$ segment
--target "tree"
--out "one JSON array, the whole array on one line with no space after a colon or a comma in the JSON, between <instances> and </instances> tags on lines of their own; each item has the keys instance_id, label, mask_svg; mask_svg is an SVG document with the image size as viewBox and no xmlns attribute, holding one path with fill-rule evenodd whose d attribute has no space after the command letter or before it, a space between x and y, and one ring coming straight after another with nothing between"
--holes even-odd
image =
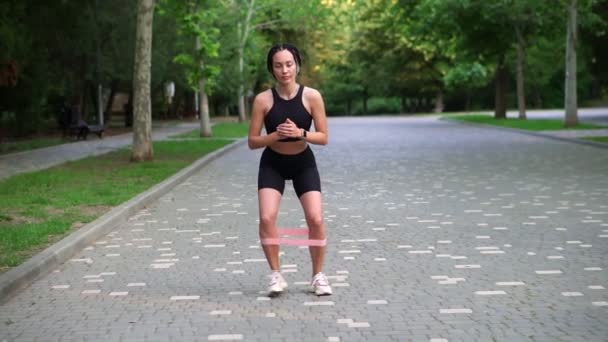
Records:
<instances>
[{"instance_id":1,"label":"tree","mask_svg":"<svg viewBox=\"0 0 608 342\"><path fill-rule=\"evenodd\" d=\"M255 0L245 0L246 11L243 20L237 23L237 28L238 36L237 41L238 43L237 50L239 73L241 79L239 83L237 96L238 104L239 122L243 122L246 120L245 109L244 78L243 80L244 64L244 52L249 36L251 29L251 22L255 9Z\"/></svg>"},{"instance_id":2,"label":"tree","mask_svg":"<svg viewBox=\"0 0 608 342\"><path fill-rule=\"evenodd\" d=\"M423 103L422 99L435 95L440 100L436 101L438 109L442 107L442 73L441 66L444 61L440 48L433 53L422 44L429 41L413 29L413 23L417 18L412 12L418 1L404 1L382 0L360 1L323 1L333 14L320 27L322 33L313 46L313 51L322 50L318 55L322 81L322 90L328 94L327 108L332 111L352 114L352 102L361 100L363 115L368 112L368 100L372 97L401 97L402 111L406 111L409 103Z\"/></svg>"},{"instance_id":3,"label":"tree","mask_svg":"<svg viewBox=\"0 0 608 342\"><path fill-rule=\"evenodd\" d=\"M138 162L153 159L153 149L151 133L151 98L150 93L151 71L152 31L155 0L139 0L137 14L137 19L134 73L133 81L134 95L133 105L134 109L133 136L133 143L131 160Z\"/></svg>"},{"instance_id":4,"label":"tree","mask_svg":"<svg viewBox=\"0 0 608 342\"><path fill-rule=\"evenodd\" d=\"M577 69L576 51L577 45L577 0L571 0L568 6L568 17L566 43L566 60L565 89L565 127L572 127L578 125L577 102L577 88L576 83L577 79L576 75Z\"/></svg>"},{"instance_id":5,"label":"tree","mask_svg":"<svg viewBox=\"0 0 608 342\"><path fill-rule=\"evenodd\" d=\"M205 46L202 42L204 38L198 35L195 43L199 58L198 59L200 69L204 71L209 70L210 71L208 75L201 75L198 79L198 87L200 106L200 137L212 137L212 131L210 121L208 93L211 89L210 80L219 70L205 64L205 60L203 56L205 55ZM208 54L211 56L216 56L218 43L203 42L212 46L216 50Z\"/></svg>"},{"instance_id":6,"label":"tree","mask_svg":"<svg viewBox=\"0 0 608 342\"><path fill-rule=\"evenodd\" d=\"M508 74L508 66L506 62L506 57L512 46L513 38L513 26L509 18L510 5L505 1L488 1L440 0L423 0L420 5L423 12L428 14L426 18L427 24L436 28L440 34L444 36L442 40L455 42L455 52L471 63L477 62L494 70L495 94L495 118L506 118L507 103L506 101Z\"/></svg>"},{"instance_id":7,"label":"tree","mask_svg":"<svg viewBox=\"0 0 608 342\"><path fill-rule=\"evenodd\" d=\"M565 92L564 97L565 115L565 119L564 123L565 127L572 127L578 125L578 102L577 71L578 67L577 60L577 51L579 50L578 27L583 25L587 28L599 28L605 25L604 18L599 17L595 12L596 6L601 1L595 0L568 0L566 5L568 16L566 42L565 65Z\"/></svg>"},{"instance_id":8,"label":"tree","mask_svg":"<svg viewBox=\"0 0 608 342\"><path fill-rule=\"evenodd\" d=\"M188 83L191 89L199 93L200 109L200 137L212 137L210 118L208 94L212 92L216 84L216 79L220 71L219 67L213 62L213 58L217 57L220 46L218 24L217 20L219 16L218 12L223 10L220 4L213 0L202 1L200 0L178 1L167 0L161 3L162 8L161 13L170 15L178 18L178 29L181 35L187 38L187 41L194 41L194 52L189 47L175 57L174 61L184 66Z\"/></svg>"},{"instance_id":9,"label":"tree","mask_svg":"<svg viewBox=\"0 0 608 342\"><path fill-rule=\"evenodd\" d=\"M285 28L281 25L288 25L290 31L297 31L308 24L317 20L324 7L320 6L319 0L300 1L296 0L232 0L232 12L237 20L237 63L240 83L237 92L239 116L239 121L246 121L245 106L245 93L251 78L246 76L248 63L247 48L251 42L253 33L263 30L268 34L274 30L279 31Z\"/></svg>"},{"instance_id":10,"label":"tree","mask_svg":"<svg viewBox=\"0 0 608 342\"><path fill-rule=\"evenodd\" d=\"M608 23L605 21L608 20L608 0L600 0L594 2L589 10L591 17L588 24L582 21L580 29L580 44L588 52L583 54L581 59L582 65L589 65L589 75L592 79L589 95L594 98L608 97L608 64L604 62L608 59Z\"/></svg>"},{"instance_id":11,"label":"tree","mask_svg":"<svg viewBox=\"0 0 608 342\"><path fill-rule=\"evenodd\" d=\"M547 13L551 12L546 2L542 1L507 0L507 9L510 15L510 20L514 29L516 52L516 84L518 111L518 115L519 119L526 119L525 77L525 71L526 49L531 36L536 35L545 21L543 16L547 17Z\"/></svg>"},{"instance_id":12,"label":"tree","mask_svg":"<svg viewBox=\"0 0 608 342\"><path fill-rule=\"evenodd\" d=\"M457 62L449 69L444 78L444 82L447 89L451 91L455 91L458 89L465 89L466 97L465 104L465 108L468 112L471 108L472 94L473 91L481 89L484 85L488 83L489 75L487 68L481 64L477 62L470 63L466 62Z\"/></svg>"}]
</instances>

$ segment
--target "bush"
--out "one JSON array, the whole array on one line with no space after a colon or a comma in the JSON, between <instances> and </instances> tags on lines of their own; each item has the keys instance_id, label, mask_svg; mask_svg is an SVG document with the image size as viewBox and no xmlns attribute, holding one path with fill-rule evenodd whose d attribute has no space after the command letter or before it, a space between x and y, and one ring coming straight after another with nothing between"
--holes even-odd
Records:
<instances>
[{"instance_id":1,"label":"bush","mask_svg":"<svg viewBox=\"0 0 608 342\"><path fill-rule=\"evenodd\" d=\"M396 97L384 98L374 97L367 100L367 104L368 108L367 115L396 114L402 113L401 104L401 99ZM331 116L338 116L347 115L347 106L346 102L331 101L331 99L327 99L325 105L327 114ZM363 106L363 102L360 97L352 102L351 115L364 115Z\"/></svg>"},{"instance_id":2,"label":"bush","mask_svg":"<svg viewBox=\"0 0 608 342\"><path fill-rule=\"evenodd\" d=\"M328 116L342 116L347 115L347 107L345 103L328 102L327 104L326 102L326 112Z\"/></svg>"},{"instance_id":3,"label":"bush","mask_svg":"<svg viewBox=\"0 0 608 342\"><path fill-rule=\"evenodd\" d=\"M396 114L401 113L401 102L399 98L393 98L370 98L367 103L367 115L390 114ZM356 115L364 115L363 106L363 101L359 100L354 104L353 109L353 113Z\"/></svg>"}]
</instances>

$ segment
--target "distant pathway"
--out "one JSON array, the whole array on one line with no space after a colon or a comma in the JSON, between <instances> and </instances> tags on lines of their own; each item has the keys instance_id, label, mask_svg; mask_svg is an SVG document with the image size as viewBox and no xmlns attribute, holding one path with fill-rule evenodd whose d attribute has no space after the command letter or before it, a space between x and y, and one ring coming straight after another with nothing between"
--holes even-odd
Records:
<instances>
[{"instance_id":1,"label":"distant pathway","mask_svg":"<svg viewBox=\"0 0 608 342\"><path fill-rule=\"evenodd\" d=\"M91 140L70 143L39 149L0 156L0 180L19 173L34 171L47 168L71 160L76 160L89 156L101 154L131 145L132 141L132 133L98 139L93 135ZM200 124L196 123L185 123L170 127L153 127L153 140L159 140L165 139L169 136L190 131L198 128ZM579 119L585 122L608 125L608 108L599 108L587 109L581 108L579 112ZM560 131L546 131L542 134L558 137L569 138L577 138L589 136L608 136L608 129L606 130L582 130ZM563 119L563 110L528 110L528 118L544 118ZM518 113L514 111L508 111L508 117L517 117Z\"/></svg>"},{"instance_id":2,"label":"distant pathway","mask_svg":"<svg viewBox=\"0 0 608 342\"><path fill-rule=\"evenodd\" d=\"M128 146L132 145L132 133L121 134L121 135L106 137L99 139L93 134L89 140L69 143L44 148L4 155L0 155L0 180L19 173L34 171L47 168L72 160L76 160L91 156L105 153ZM190 131L199 127L199 123L184 123L173 126L165 127L153 127L153 140L161 140L165 139L169 136Z\"/></svg>"},{"instance_id":3,"label":"distant pathway","mask_svg":"<svg viewBox=\"0 0 608 342\"><path fill-rule=\"evenodd\" d=\"M579 120L585 122L608 126L608 108L579 108L578 112ZM552 119L557 119L564 120L564 110L556 109L550 110L527 110L527 117L531 119L539 119L543 118ZM514 118L518 117L518 111L508 111L507 116L510 118Z\"/></svg>"},{"instance_id":4,"label":"distant pathway","mask_svg":"<svg viewBox=\"0 0 608 342\"><path fill-rule=\"evenodd\" d=\"M565 138L570 138L574 139L578 138L587 137L608 136L608 129L592 129L590 130L567 130L547 131L537 132L539 133L551 136ZM581 108L579 111L579 120L582 122L600 125L608 126L608 108L595 108L589 109ZM527 117L530 119L555 119L564 120L564 110L532 110L527 112ZM518 111L509 111L506 117L513 118L518 118Z\"/></svg>"}]
</instances>

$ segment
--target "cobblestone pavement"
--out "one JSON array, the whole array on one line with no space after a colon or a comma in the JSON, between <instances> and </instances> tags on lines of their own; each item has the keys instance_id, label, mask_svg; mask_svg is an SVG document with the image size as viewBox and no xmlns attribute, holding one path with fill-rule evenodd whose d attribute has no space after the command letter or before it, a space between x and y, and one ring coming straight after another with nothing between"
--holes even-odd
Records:
<instances>
[{"instance_id":1,"label":"cobblestone pavement","mask_svg":"<svg viewBox=\"0 0 608 342\"><path fill-rule=\"evenodd\" d=\"M330 145L314 147L323 183L325 216L329 244L325 270L334 288L334 296L316 297L307 291L310 278L310 258L305 248L283 246L282 269L290 287L284 295L271 299L264 294L269 270L258 242L256 182L259 151L250 151L244 145L217 160L150 206L0 307L0 341L236 341L607 341L608 331L608 154L605 149L427 118L384 118L368 119L344 118L330 120ZM292 189L288 187L280 210L279 225L285 227L303 226L303 214Z\"/></svg>"}]
</instances>

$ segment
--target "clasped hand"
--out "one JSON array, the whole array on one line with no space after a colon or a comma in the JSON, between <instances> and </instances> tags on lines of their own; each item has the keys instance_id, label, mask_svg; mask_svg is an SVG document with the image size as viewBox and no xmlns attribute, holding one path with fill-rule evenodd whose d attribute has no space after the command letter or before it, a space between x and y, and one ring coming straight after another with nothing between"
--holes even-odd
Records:
<instances>
[{"instance_id":1,"label":"clasped hand","mask_svg":"<svg viewBox=\"0 0 608 342\"><path fill-rule=\"evenodd\" d=\"M278 134L281 138L297 138L301 136L301 131L293 121L292 121L288 118L285 122L278 125L276 130Z\"/></svg>"}]
</instances>

